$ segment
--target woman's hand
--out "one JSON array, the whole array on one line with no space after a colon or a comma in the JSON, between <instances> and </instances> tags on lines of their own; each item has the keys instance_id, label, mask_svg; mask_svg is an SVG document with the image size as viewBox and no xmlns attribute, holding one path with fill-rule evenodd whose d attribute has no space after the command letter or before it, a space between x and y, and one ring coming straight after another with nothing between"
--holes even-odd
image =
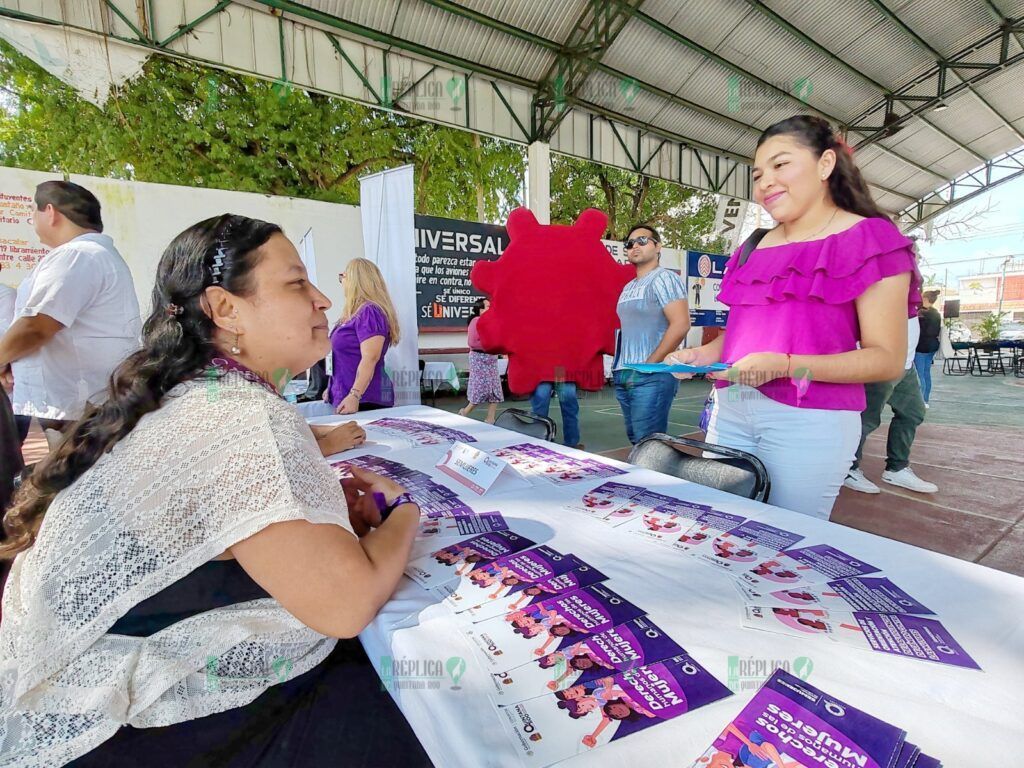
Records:
<instances>
[{"instance_id":1,"label":"woman's hand","mask_svg":"<svg viewBox=\"0 0 1024 768\"><path fill-rule=\"evenodd\" d=\"M759 387L770 381L789 376L789 359L787 355L779 353L764 352L748 354L732 364L728 370L708 374L712 378L753 387Z\"/></svg>"},{"instance_id":2,"label":"woman's hand","mask_svg":"<svg viewBox=\"0 0 1024 768\"><path fill-rule=\"evenodd\" d=\"M360 401L358 397L351 393L350 393L340 402L335 411L336 414L345 415L358 412Z\"/></svg>"},{"instance_id":3,"label":"woman's hand","mask_svg":"<svg viewBox=\"0 0 1024 768\"><path fill-rule=\"evenodd\" d=\"M664 363L670 365L684 364L689 365L697 365L698 349L681 349L667 355L664 359ZM674 373L671 375L680 380L687 380L693 378L694 373Z\"/></svg>"},{"instance_id":4,"label":"woman's hand","mask_svg":"<svg viewBox=\"0 0 1024 768\"><path fill-rule=\"evenodd\" d=\"M406 492L405 488L392 480L372 472L353 467L351 469L352 477L344 478L341 483L348 506L350 520L357 535L361 537L365 535L372 529L381 525L381 514L373 497L373 492L382 493L387 504L391 504L396 498Z\"/></svg>"},{"instance_id":5,"label":"woman's hand","mask_svg":"<svg viewBox=\"0 0 1024 768\"><path fill-rule=\"evenodd\" d=\"M365 431L355 422L349 422L335 426L321 425L311 425L312 430L322 454L327 456L354 448L364 443L366 436Z\"/></svg>"}]
</instances>

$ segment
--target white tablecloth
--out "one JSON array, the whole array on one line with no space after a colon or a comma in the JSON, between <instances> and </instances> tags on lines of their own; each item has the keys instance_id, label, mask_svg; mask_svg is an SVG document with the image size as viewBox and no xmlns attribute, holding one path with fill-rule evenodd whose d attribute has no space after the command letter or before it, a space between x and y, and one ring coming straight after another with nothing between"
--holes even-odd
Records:
<instances>
[{"instance_id":1,"label":"white tablecloth","mask_svg":"<svg viewBox=\"0 0 1024 768\"><path fill-rule=\"evenodd\" d=\"M743 499L645 470L634 470L622 480L737 513L806 535L801 545L829 543L881 568L886 576L931 609L984 671L962 669L843 646L826 638L800 639L740 627L741 598L728 576L680 554L622 534L596 520L558 509L559 502L574 498L603 481L587 481L560 488L546 487L477 498L435 471L433 478L455 490L478 511L500 510L515 531L564 552L572 552L609 575L608 586L638 606L722 682L727 684L730 658L767 662L767 674L776 663L807 656L813 665L808 682L909 732L908 739L951 768L1017 765L1013 756L1024 743L1024 579L852 529ZM433 603L427 591L403 577L394 596L360 638L379 672L381 657L427 661L462 656L468 665L456 691L445 681L436 690L398 689L392 694L434 763L441 768L518 765L517 758L488 699L486 674L444 607ZM567 766L659 766L687 768L754 694L752 688L666 723L562 763ZM530 440L523 436L425 406L409 406L359 415L364 422L390 414L422 419L473 433L483 450ZM380 445L367 450L429 472L445 449L436 447L399 451ZM416 557L434 548L424 541L412 553ZM588 454L557 446L568 454ZM315 419L325 424L339 417Z\"/></svg>"},{"instance_id":2,"label":"white tablecloth","mask_svg":"<svg viewBox=\"0 0 1024 768\"><path fill-rule=\"evenodd\" d=\"M423 371L423 381L429 383L435 392L442 384L446 384L457 392L461 389L456 367L452 361L439 361L437 362L426 362Z\"/></svg>"}]
</instances>

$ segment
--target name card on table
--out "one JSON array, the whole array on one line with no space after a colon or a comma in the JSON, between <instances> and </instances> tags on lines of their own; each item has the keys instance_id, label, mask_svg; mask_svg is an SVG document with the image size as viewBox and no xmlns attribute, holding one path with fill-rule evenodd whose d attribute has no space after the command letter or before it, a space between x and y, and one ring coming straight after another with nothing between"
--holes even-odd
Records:
<instances>
[{"instance_id":1,"label":"name card on table","mask_svg":"<svg viewBox=\"0 0 1024 768\"><path fill-rule=\"evenodd\" d=\"M464 443L456 441L446 453L444 458L435 466L442 472L479 495L485 494L503 474L513 481L518 480L522 484L527 484L505 461Z\"/></svg>"}]
</instances>

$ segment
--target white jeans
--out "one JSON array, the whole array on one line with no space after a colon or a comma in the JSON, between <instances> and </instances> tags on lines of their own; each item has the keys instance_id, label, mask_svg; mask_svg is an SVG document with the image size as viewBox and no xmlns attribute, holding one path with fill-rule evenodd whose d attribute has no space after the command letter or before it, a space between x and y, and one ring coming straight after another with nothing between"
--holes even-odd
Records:
<instances>
[{"instance_id":1,"label":"white jeans","mask_svg":"<svg viewBox=\"0 0 1024 768\"><path fill-rule=\"evenodd\" d=\"M859 412L851 411L797 408L774 401L753 388L741 384L714 390L714 403L707 432L707 442L752 453L761 460L771 476L770 504L827 520L839 491L854 458L861 434L861 420Z\"/></svg>"}]
</instances>

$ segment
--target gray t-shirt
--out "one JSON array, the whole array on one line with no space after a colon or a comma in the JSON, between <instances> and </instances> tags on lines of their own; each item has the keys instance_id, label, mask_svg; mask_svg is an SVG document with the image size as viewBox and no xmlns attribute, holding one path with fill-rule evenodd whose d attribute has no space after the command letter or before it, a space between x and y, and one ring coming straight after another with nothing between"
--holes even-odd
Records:
<instances>
[{"instance_id":1,"label":"gray t-shirt","mask_svg":"<svg viewBox=\"0 0 1024 768\"><path fill-rule=\"evenodd\" d=\"M657 347L669 326L663 310L668 303L686 299L685 287L677 274L663 267L659 267L649 274L631 281L625 286L618 300L617 311L621 326L613 369L618 370L629 364L644 363Z\"/></svg>"}]
</instances>

